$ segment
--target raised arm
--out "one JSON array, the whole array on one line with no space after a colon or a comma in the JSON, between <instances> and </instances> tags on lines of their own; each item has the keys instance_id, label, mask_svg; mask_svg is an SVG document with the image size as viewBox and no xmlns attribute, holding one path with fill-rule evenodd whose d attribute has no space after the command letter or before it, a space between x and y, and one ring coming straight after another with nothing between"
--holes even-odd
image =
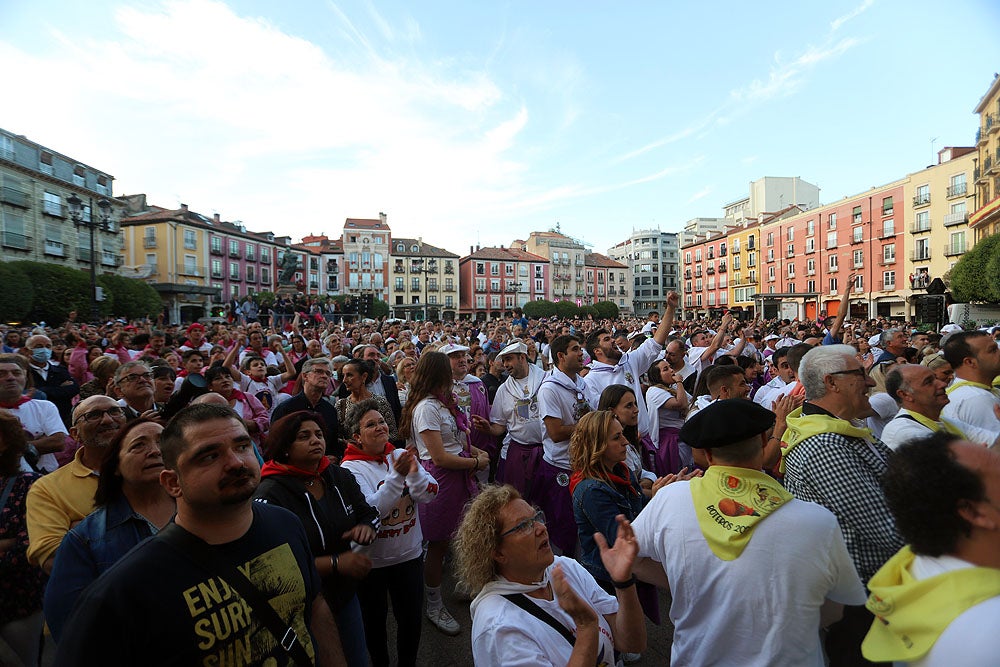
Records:
<instances>
[{"instance_id":1,"label":"raised arm","mask_svg":"<svg viewBox=\"0 0 1000 667\"><path fill-rule=\"evenodd\" d=\"M653 337L661 346L665 344L667 338L672 328L675 315L679 302L679 296L676 292L672 291L667 296L667 301L663 316L655 332Z\"/></svg>"}]
</instances>

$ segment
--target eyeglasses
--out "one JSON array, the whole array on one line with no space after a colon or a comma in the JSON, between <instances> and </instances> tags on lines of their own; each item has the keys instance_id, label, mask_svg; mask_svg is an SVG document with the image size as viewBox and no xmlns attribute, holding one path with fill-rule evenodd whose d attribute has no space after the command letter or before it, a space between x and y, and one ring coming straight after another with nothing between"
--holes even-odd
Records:
<instances>
[{"instance_id":1,"label":"eyeglasses","mask_svg":"<svg viewBox=\"0 0 1000 667\"><path fill-rule=\"evenodd\" d=\"M309 371L309 372L329 377L330 376L332 376L332 372L328 370L320 369L313 369Z\"/></svg>"},{"instance_id":2,"label":"eyeglasses","mask_svg":"<svg viewBox=\"0 0 1000 667\"><path fill-rule=\"evenodd\" d=\"M94 410L80 415L74 422L74 424L84 421L91 423L101 421L105 415L109 415L112 419L124 416L124 409L118 405L104 410Z\"/></svg>"},{"instance_id":3,"label":"eyeglasses","mask_svg":"<svg viewBox=\"0 0 1000 667\"><path fill-rule=\"evenodd\" d=\"M863 378L867 377L867 374L865 370L861 368L854 369L846 370L834 372L829 373L829 375L856 375Z\"/></svg>"},{"instance_id":4,"label":"eyeglasses","mask_svg":"<svg viewBox=\"0 0 1000 667\"><path fill-rule=\"evenodd\" d=\"M509 535L514 534L523 535L533 530L536 523L540 523L544 525L546 522L544 511L539 510L533 516L522 521L500 535L501 539Z\"/></svg>"},{"instance_id":5,"label":"eyeglasses","mask_svg":"<svg viewBox=\"0 0 1000 667\"><path fill-rule=\"evenodd\" d=\"M145 372L147 373L126 375L121 378L120 382L125 383L134 383L140 380L144 380L150 382L153 380L153 372Z\"/></svg>"}]
</instances>

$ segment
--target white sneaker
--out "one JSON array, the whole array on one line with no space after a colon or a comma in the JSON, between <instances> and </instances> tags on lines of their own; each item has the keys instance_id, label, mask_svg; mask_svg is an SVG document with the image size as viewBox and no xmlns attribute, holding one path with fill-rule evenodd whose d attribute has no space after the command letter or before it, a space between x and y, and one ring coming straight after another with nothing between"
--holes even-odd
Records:
<instances>
[{"instance_id":1,"label":"white sneaker","mask_svg":"<svg viewBox=\"0 0 1000 667\"><path fill-rule=\"evenodd\" d=\"M631 664L637 662L641 659L642 655L641 653L622 653L623 664Z\"/></svg>"},{"instance_id":2,"label":"white sneaker","mask_svg":"<svg viewBox=\"0 0 1000 667\"><path fill-rule=\"evenodd\" d=\"M426 612L426 616L437 629L443 633L450 636L455 636L459 634L460 630L460 625L454 618L443 605L436 609L427 608Z\"/></svg>"}]
</instances>

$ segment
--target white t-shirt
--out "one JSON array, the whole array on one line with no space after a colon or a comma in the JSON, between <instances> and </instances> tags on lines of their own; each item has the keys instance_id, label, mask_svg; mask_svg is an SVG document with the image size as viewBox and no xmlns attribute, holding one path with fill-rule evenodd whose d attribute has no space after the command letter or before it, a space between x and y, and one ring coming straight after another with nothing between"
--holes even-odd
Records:
<instances>
[{"instance_id":1,"label":"white t-shirt","mask_svg":"<svg viewBox=\"0 0 1000 667\"><path fill-rule=\"evenodd\" d=\"M564 666L568 663L573 647L561 634L547 624L500 595L491 595L478 602L473 615L471 634L474 662L479 667L501 666L506 667L525 667ZM593 577L574 560L556 555L553 565L561 564L566 581L580 598L591 603L598 616L600 638L597 665L614 665L612 631L604 616L618 613L618 601L599 587ZM571 617L560 607L555 595L553 601L529 597L530 602L535 604L575 633L576 626Z\"/></svg>"},{"instance_id":2,"label":"white t-shirt","mask_svg":"<svg viewBox=\"0 0 1000 667\"><path fill-rule=\"evenodd\" d=\"M670 663L677 665L790 665L823 667L824 661L819 635L820 609L826 599L849 605L864 605L867 596L849 555L835 516L823 506L792 499L759 523L742 554L733 561L723 561L713 554L698 525L688 480L667 485L656 494L632 524L639 543L639 557L649 557L662 564L670 584L672 600L669 616L675 627Z\"/></svg>"},{"instance_id":3,"label":"white t-shirt","mask_svg":"<svg viewBox=\"0 0 1000 667\"><path fill-rule=\"evenodd\" d=\"M264 349L262 354L258 355L262 357L266 365L271 366L279 366L279 360L272 351L268 349ZM246 348L239 353L238 362L241 365L244 359L252 350Z\"/></svg>"},{"instance_id":4,"label":"white t-shirt","mask_svg":"<svg viewBox=\"0 0 1000 667\"><path fill-rule=\"evenodd\" d=\"M681 413L677 410L664 407L665 403L674 398L673 394L658 386L651 386L646 393L646 400L649 410L650 437L655 443L660 429L670 427L679 429L684 424L685 420ZM690 401L690 396L680 384L675 390L683 391Z\"/></svg>"},{"instance_id":5,"label":"white t-shirt","mask_svg":"<svg viewBox=\"0 0 1000 667\"><path fill-rule=\"evenodd\" d=\"M592 363L591 370L584 379L585 394L592 409L597 409L601 394L606 387L612 384L621 384L631 388L636 397L636 402L639 409L638 426L640 436L649 433L649 423L646 403L643 396L640 378L663 350L663 346L655 340L651 338L644 341L636 350L625 353L615 365L598 362Z\"/></svg>"},{"instance_id":6,"label":"white t-shirt","mask_svg":"<svg viewBox=\"0 0 1000 667\"><path fill-rule=\"evenodd\" d=\"M498 388L492 407L490 418L491 423L502 424L506 427L507 431L503 441L502 457L506 459L506 450L511 440L523 444L534 444L541 443L545 434L545 427L540 415L537 393L540 385L545 376L545 372L530 364L528 377L518 380L511 376Z\"/></svg>"},{"instance_id":7,"label":"white t-shirt","mask_svg":"<svg viewBox=\"0 0 1000 667\"><path fill-rule=\"evenodd\" d=\"M555 369L544 379L537 393L541 418L557 417L565 424L576 424L582 416L591 409L585 397L585 388L582 379L578 376L572 379L562 371ZM571 469L569 454L569 439L557 442L551 439L546 429L543 441L543 459L551 465L567 470Z\"/></svg>"},{"instance_id":8,"label":"white t-shirt","mask_svg":"<svg viewBox=\"0 0 1000 667\"><path fill-rule=\"evenodd\" d=\"M18 419L24 430L31 434L32 438L60 434L67 435L67 431L54 404L48 400L33 399L22 404L16 408L9 409L10 413ZM51 453L40 455L37 463L38 467L46 472L52 472L58 469L59 465L55 455ZM32 471L22 459L21 468L25 471Z\"/></svg>"},{"instance_id":9,"label":"white t-shirt","mask_svg":"<svg viewBox=\"0 0 1000 667\"><path fill-rule=\"evenodd\" d=\"M1000 650L1000 635L997 631L1000 617L1000 597L993 597L968 609L952 621L939 637L929 652L920 660L910 663L910 667L951 667L996 664ZM973 567L970 563L951 556L933 557L917 555L909 570L918 581L962 568Z\"/></svg>"},{"instance_id":10,"label":"white t-shirt","mask_svg":"<svg viewBox=\"0 0 1000 667\"><path fill-rule=\"evenodd\" d=\"M754 396L753 401L759 405L768 409L771 409L774 401L781 396L780 392L788 387L787 391L791 391L790 385L794 385L794 383L785 383L783 379L779 377L775 377L758 389Z\"/></svg>"},{"instance_id":11,"label":"white t-shirt","mask_svg":"<svg viewBox=\"0 0 1000 667\"><path fill-rule=\"evenodd\" d=\"M969 385L961 385L948 394L950 401L942 411L942 416L957 422L962 422L991 431L1000 431L1000 422L994 413L994 407L1000 403L996 390L992 391Z\"/></svg>"},{"instance_id":12,"label":"white t-shirt","mask_svg":"<svg viewBox=\"0 0 1000 667\"><path fill-rule=\"evenodd\" d=\"M269 410L269 415L273 413L274 409L279 403L278 396L286 383L281 381L281 375L267 376L263 382L257 381L245 374L241 373L239 388L243 393L254 396L263 406Z\"/></svg>"},{"instance_id":13,"label":"white t-shirt","mask_svg":"<svg viewBox=\"0 0 1000 667\"><path fill-rule=\"evenodd\" d=\"M899 412L884 428L879 439L891 449L896 450L903 444L912 440L930 436L933 432L922 424L914 419L901 416L910 412L901 408ZM950 423L961 431L971 441L991 446L997 439L1000 433L988 431L976 426L955 422L951 420L942 420Z\"/></svg>"},{"instance_id":14,"label":"white t-shirt","mask_svg":"<svg viewBox=\"0 0 1000 667\"><path fill-rule=\"evenodd\" d=\"M416 446L421 460L430 460L431 456L425 444L421 433L428 430L440 432L444 451L449 454L458 455L463 451L466 441L466 435L458 429L454 418L448 409L441 402L434 398L425 398L415 407L412 417L411 437L407 444Z\"/></svg>"}]
</instances>

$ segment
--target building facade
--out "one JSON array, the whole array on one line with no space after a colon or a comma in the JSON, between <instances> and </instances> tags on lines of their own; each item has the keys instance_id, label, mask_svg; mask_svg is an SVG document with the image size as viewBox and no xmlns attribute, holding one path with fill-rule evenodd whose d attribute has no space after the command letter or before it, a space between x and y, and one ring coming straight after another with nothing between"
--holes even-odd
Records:
<instances>
[{"instance_id":1,"label":"building facade","mask_svg":"<svg viewBox=\"0 0 1000 667\"><path fill-rule=\"evenodd\" d=\"M756 222L749 222L744 226L733 228L728 235L730 260L728 266L729 304L734 313L741 313L748 318L756 316L754 296L760 289L759 277L760 271L760 247L759 243L760 225Z\"/></svg>"},{"instance_id":2,"label":"building facade","mask_svg":"<svg viewBox=\"0 0 1000 667\"><path fill-rule=\"evenodd\" d=\"M23 260L54 263L89 271L91 262L90 229L84 225L76 226L69 214L68 199L74 195L82 201L82 221L99 220L99 202L105 199L111 212L111 221L107 228L95 232L94 252L98 273L116 273L123 262L122 251L124 238L118 220L122 213L122 205L113 196L113 176L13 133L0 129L0 257L4 262Z\"/></svg>"},{"instance_id":3,"label":"building facade","mask_svg":"<svg viewBox=\"0 0 1000 667\"><path fill-rule=\"evenodd\" d=\"M618 306L620 313L629 314L633 312L630 296L631 274L628 266L600 253L586 253L585 258L584 281L584 305L593 305L598 302L609 301Z\"/></svg>"},{"instance_id":4,"label":"building facade","mask_svg":"<svg viewBox=\"0 0 1000 667\"><path fill-rule=\"evenodd\" d=\"M683 299L684 309L684 317L688 319L705 316L714 317L720 316L729 306L728 278L729 256L728 237L720 232L682 248L684 291Z\"/></svg>"},{"instance_id":5,"label":"building facade","mask_svg":"<svg viewBox=\"0 0 1000 667\"><path fill-rule=\"evenodd\" d=\"M996 75L986 93L975 108L975 113L979 115L979 127L976 133L977 164L973 175L976 190L975 209L970 218L970 225L973 229L977 240L990 235L1000 232L1000 75Z\"/></svg>"},{"instance_id":6,"label":"building facade","mask_svg":"<svg viewBox=\"0 0 1000 667\"><path fill-rule=\"evenodd\" d=\"M552 301L572 301L579 306L584 305L585 287L584 258L587 251L584 244L560 232L558 229L544 232L532 232L527 240L515 240L510 247L549 259L551 268L550 291L545 298Z\"/></svg>"},{"instance_id":7,"label":"building facade","mask_svg":"<svg viewBox=\"0 0 1000 667\"><path fill-rule=\"evenodd\" d=\"M389 249L391 241L391 231L387 223L386 213L380 213L378 219L367 219L347 218L344 224L341 240L344 257L344 279L341 283L342 293L352 295L373 294L376 299L389 302Z\"/></svg>"},{"instance_id":8,"label":"building facade","mask_svg":"<svg viewBox=\"0 0 1000 667\"><path fill-rule=\"evenodd\" d=\"M631 278L628 282L632 288L631 311L640 314L652 311L661 312L665 309L667 293L679 289L679 239L676 233L664 232L658 229L634 230L628 239L617 244L608 250L608 254L612 259L625 265L630 269ZM621 308L621 291L614 302Z\"/></svg>"},{"instance_id":9,"label":"building facade","mask_svg":"<svg viewBox=\"0 0 1000 667\"><path fill-rule=\"evenodd\" d=\"M511 316L515 307L522 307L529 301L546 299L551 292L550 265L548 258L516 248L487 247L470 249L470 254L459 260L460 317L476 320ZM581 291L585 293L584 285L581 279ZM560 268L564 264L560 255Z\"/></svg>"},{"instance_id":10,"label":"building facade","mask_svg":"<svg viewBox=\"0 0 1000 667\"><path fill-rule=\"evenodd\" d=\"M390 310L391 316L406 319L455 320L458 314L459 294L458 255L416 239L396 237L391 240L392 276Z\"/></svg>"}]
</instances>

